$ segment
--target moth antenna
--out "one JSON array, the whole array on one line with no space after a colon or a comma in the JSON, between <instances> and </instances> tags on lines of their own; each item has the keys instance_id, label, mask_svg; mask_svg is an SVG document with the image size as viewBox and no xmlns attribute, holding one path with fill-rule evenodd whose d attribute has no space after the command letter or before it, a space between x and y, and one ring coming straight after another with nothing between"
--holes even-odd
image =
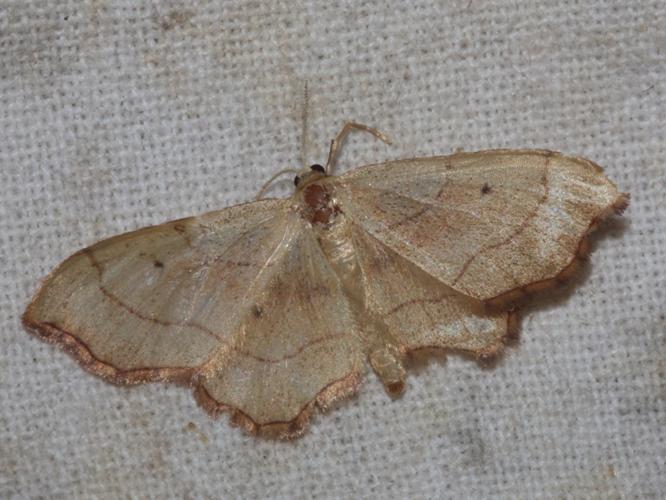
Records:
<instances>
[{"instance_id":1,"label":"moth antenna","mask_svg":"<svg viewBox=\"0 0 666 500\"><path fill-rule=\"evenodd\" d=\"M351 130L358 130L370 133L371 135L389 145L393 144L390 138L378 130L369 126L355 122L346 122L331 144L328 159L325 168L327 174L331 174L333 169L343 142Z\"/></svg>"},{"instance_id":2,"label":"moth antenna","mask_svg":"<svg viewBox=\"0 0 666 500\"><path fill-rule=\"evenodd\" d=\"M282 175L286 173L299 173L299 169L287 168L277 172L266 181L260 189L255 198L255 202L256 201L260 200L265 192L275 180Z\"/></svg>"},{"instance_id":3,"label":"moth antenna","mask_svg":"<svg viewBox=\"0 0 666 500\"><path fill-rule=\"evenodd\" d=\"M303 168L307 168L306 158L307 160L307 146L308 124L309 95L308 88L308 81L306 80L304 84L303 105L301 118L302 124L301 147L301 164Z\"/></svg>"}]
</instances>

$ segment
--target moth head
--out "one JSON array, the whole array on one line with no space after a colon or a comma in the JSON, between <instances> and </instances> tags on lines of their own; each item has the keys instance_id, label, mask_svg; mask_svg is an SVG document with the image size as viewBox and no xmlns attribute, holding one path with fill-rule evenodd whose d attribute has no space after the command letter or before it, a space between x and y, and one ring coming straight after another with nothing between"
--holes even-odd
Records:
<instances>
[{"instance_id":1,"label":"moth head","mask_svg":"<svg viewBox=\"0 0 666 500\"><path fill-rule=\"evenodd\" d=\"M327 176L326 170L322 165L318 164L314 164L307 168L301 171L295 176L294 180L294 184L298 190L302 189L305 186L310 183L326 176Z\"/></svg>"}]
</instances>

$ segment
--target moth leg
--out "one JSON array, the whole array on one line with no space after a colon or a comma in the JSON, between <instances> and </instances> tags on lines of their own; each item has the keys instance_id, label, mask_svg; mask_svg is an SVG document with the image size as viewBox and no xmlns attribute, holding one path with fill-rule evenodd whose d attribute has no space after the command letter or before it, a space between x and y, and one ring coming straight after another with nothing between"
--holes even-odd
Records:
<instances>
[{"instance_id":1,"label":"moth leg","mask_svg":"<svg viewBox=\"0 0 666 500\"><path fill-rule=\"evenodd\" d=\"M391 140L384 134L378 130L369 126L355 122L346 122L335 138L331 142L328 159L327 160L325 169L327 173L331 173L338 156L339 151L344 140L351 130L358 130L368 132L380 140L387 144L391 144Z\"/></svg>"},{"instance_id":2,"label":"moth leg","mask_svg":"<svg viewBox=\"0 0 666 500\"><path fill-rule=\"evenodd\" d=\"M277 178L286 173L294 173L298 174L300 170L292 168L287 168L281 170L277 172L268 179L262 186L255 197L255 201L259 201L262 197L266 191Z\"/></svg>"}]
</instances>

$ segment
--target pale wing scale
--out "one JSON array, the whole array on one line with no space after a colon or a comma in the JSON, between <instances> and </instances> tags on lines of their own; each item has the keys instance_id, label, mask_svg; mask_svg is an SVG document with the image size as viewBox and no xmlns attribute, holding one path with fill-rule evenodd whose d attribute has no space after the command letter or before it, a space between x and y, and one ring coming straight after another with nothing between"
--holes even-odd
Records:
<instances>
[{"instance_id":1,"label":"pale wing scale","mask_svg":"<svg viewBox=\"0 0 666 500\"><path fill-rule=\"evenodd\" d=\"M445 284L468 296L487 301L539 282L556 278L577 257L581 242L594 224L614 210L622 210L628 201L603 174L601 168L588 161L544 151L497 151L462 153L450 156L390 162L358 169L339 177L341 209L374 237Z\"/></svg>"},{"instance_id":2,"label":"pale wing scale","mask_svg":"<svg viewBox=\"0 0 666 500\"><path fill-rule=\"evenodd\" d=\"M445 348L469 352L481 356L488 356L498 352L512 326L512 314L507 312L487 313L481 304L451 289L396 253L357 226L354 231L354 243L358 260L362 270L366 308L379 315L403 350L427 348Z\"/></svg>"}]
</instances>

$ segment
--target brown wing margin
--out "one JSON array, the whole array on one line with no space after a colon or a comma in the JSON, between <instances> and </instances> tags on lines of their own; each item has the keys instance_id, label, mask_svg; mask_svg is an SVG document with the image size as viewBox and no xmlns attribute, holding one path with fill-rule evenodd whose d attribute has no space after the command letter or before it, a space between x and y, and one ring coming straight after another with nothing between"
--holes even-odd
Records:
<instances>
[{"instance_id":1,"label":"brown wing margin","mask_svg":"<svg viewBox=\"0 0 666 500\"><path fill-rule=\"evenodd\" d=\"M630 193L620 193L614 202L606 209L593 218L588 228L579 240L577 249L569 263L554 277L531 283L525 286L516 288L484 301L489 308L494 310L504 308L514 307L524 301L531 295L564 285L578 272L589 256L590 251L589 236L609 217L614 214L620 215L629 207Z\"/></svg>"},{"instance_id":2,"label":"brown wing margin","mask_svg":"<svg viewBox=\"0 0 666 500\"><path fill-rule=\"evenodd\" d=\"M117 385L132 385L150 382L174 382L184 384L188 384L196 372L195 368L170 367L156 368L142 368L127 370L123 370L105 362L95 356L86 344L73 334L62 329L51 323L44 323L33 320L29 317L29 308L22 317L23 324L26 330L49 343L57 345L71 356L87 371Z\"/></svg>"},{"instance_id":3,"label":"brown wing margin","mask_svg":"<svg viewBox=\"0 0 666 500\"><path fill-rule=\"evenodd\" d=\"M326 412L334 403L352 396L358 391L362 378L359 373L351 373L346 376L331 383L322 389L313 400L304 405L298 414L294 419L286 421L275 421L264 423L257 423L249 415L237 408L216 401L208 392L202 384L195 384L194 389L194 395L197 402L203 409L213 417L218 417L223 411L230 414L230 423L241 428L250 434L269 438L292 439L299 437L304 433L316 407Z\"/></svg>"},{"instance_id":4,"label":"brown wing margin","mask_svg":"<svg viewBox=\"0 0 666 500\"><path fill-rule=\"evenodd\" d=\"M224 412L229 414L231 424L241 428L250 434L271 438L292 439L301 436L305 431L316 407L325 412L337 401L353 396L358 390L363 377L358 373L351 373L344 377L331 383L320 391L314 399L305 405L294 419L287 421L278 421L263 423L257 423L247 414L238 408L217 401L209 395L204 386L196 380L197 368L164 368L154 369L150 368L122 370L97 358L85 344L74 335L61 329L51 323L42 323L30 320L27 310L21 319L27 331L49 343L57 345L78 362L86 371L116 385L124 386L155 382L169 382L192 387L195 399L201 408L216 419Z\"/></svg>"}]
</instances>

